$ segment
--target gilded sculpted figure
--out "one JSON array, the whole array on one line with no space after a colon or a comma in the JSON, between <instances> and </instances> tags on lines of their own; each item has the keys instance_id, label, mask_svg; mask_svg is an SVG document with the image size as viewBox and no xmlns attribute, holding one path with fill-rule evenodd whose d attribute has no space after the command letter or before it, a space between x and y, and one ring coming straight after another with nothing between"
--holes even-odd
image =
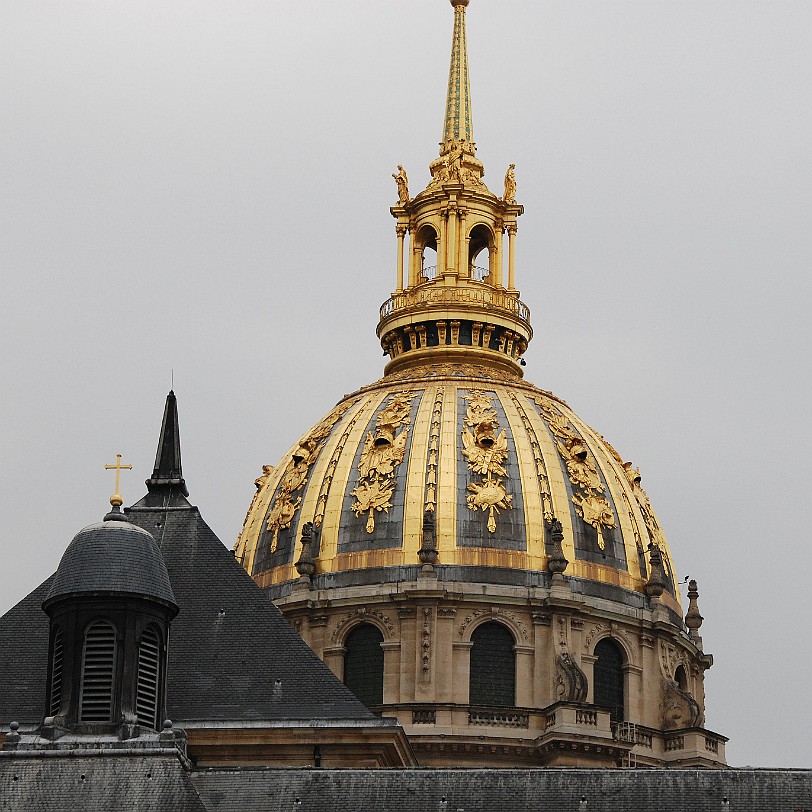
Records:
<instances>
[{"instance_id":1,"label":"gilded sculpted figure","mask_svg":"<svg viewBox=\"0 0 812 812\"><path fill-rule=\"evenodd\" d=\"M503 199L505 203L515 203L516 190L515 169L515 164L511 163L506 173L505 177L504 186L505 186Z\"/></svg>"},{"instance_id":2,"label":"gilded sculpted figure","mask_svg":"<svg viewBox=\"0 0 812 812\"><path fill-rule=\"evenodd\" d=\"M408 187L408 177L402 165L398 165L398 172L392 174L397 186L399 203L404 204L408 203L410 199Z\"/></svg>"},{"instance_id":3,"label":"gilded sculpted figure","mask_svg":"<svg viewBox=\"0 0 812 812\"><path fill-rule=\"evenodd\" d=\"M452 147L447 156L450 178L454 181L460 182L461 178L463 149L459 142L453 141Z\"/></svg>"}]
</instances>

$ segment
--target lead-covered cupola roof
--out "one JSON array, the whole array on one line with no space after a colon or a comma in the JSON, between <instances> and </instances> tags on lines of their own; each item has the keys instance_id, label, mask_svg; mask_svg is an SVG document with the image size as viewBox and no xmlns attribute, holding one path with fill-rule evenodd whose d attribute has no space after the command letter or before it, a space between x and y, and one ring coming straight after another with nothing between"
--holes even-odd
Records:
<instances>
[{"instance_id":1,"label":"lead-covered cupola roof","mask_svg":"<svg viewBox=\"0 0 812 812\"><path fill-rule=\"evenodd\" d=\"M176 603L165 564L156 541L150 533L124 520L123 515L113 510L103 521L84 528L76 534L63 555L50 587L45 604L49 604L66 597L97 595L128 595L151 598L176 607Z\"/></svg>"}]
</instances>

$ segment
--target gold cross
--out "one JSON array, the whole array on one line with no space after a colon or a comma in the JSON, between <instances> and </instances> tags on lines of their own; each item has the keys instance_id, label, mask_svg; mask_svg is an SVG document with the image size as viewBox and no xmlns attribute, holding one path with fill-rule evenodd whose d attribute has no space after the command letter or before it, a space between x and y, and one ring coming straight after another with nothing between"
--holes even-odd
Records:
<instances>
[{"instance_id":1,"label":"gold cross","mask_svg":"<svg viewBox=\"0 0 812 812\"><path fill-rule=\"evenodd\" d=\"M120 478L120 471L123 469L127 469L132 470L133 465L127 464L122 464L121 459L122 455L120 453L116 455L118 461L113 465L106 465L104 466L106 470L116 470L115 492L110 498L111 505L116 506L121 506L123 503L123 498L119 492Z\"/></svg>"}]
</instances>

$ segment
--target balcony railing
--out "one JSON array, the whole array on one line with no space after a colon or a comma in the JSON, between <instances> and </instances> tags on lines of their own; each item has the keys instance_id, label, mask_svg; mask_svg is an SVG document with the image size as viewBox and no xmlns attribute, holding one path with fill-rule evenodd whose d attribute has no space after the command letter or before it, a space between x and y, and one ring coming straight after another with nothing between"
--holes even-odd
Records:
<instances>
[{"instance_id":1,"label":"balcony railing","mask_svg":"<svg viewBox=\"0 0 812 812\"><path fill-rule=\"evenodd\" d=\"M412 714L412 724L416 725L421 724L436 724L436 710L420 709L422 710L414 710Z\"/></svg>"},{"instance_id":2,"label":"balcony railing","mask_svg":"<svg viewBox=\"0 0 812 812\"><path fill-rule=\"evenodd\" d=\"M468 714L468 725L525 728L529 728L529 714L525 713L516 713L508 711L495 711L471 710Z\"/></svg>"},{"instance_id":3,"label":"balcony railing","mask_svg":"<svg viewBox=\"0 0 812 812\"><path fill-rule=\"evenodd\" d=\"M380 309L381 321L399 311L419 307L436 305L442 307L458 305L465 306L476 306L488 309L504 310L530 324L530 308L515 295L503 290L488 287L427 285L423 285L401 293L397 293L385 302Z\"/></svg>"}]
</instances>

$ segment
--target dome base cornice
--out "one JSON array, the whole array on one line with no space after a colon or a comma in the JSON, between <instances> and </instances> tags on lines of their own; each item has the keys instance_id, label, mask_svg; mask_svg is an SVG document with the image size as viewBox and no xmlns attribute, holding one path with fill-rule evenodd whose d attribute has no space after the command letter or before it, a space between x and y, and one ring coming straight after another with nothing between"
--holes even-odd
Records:
<instances>
[{"instance_id":1,"label":"dome base cornice","mask_svg":"<svg viewBox=\"0 0 812 812\"><path fill-rule=\"evenodd\" d=\"M524 376L519 361L510 358L494 350L464 346L457 347L449 346L447 347L428 347L421 349L416 349L395 358L387 363L384 372L387 376L401 371L416 370L429 364L478 364L488 368L494 368L520 379Z\"/></svg>"}]
</instances>

